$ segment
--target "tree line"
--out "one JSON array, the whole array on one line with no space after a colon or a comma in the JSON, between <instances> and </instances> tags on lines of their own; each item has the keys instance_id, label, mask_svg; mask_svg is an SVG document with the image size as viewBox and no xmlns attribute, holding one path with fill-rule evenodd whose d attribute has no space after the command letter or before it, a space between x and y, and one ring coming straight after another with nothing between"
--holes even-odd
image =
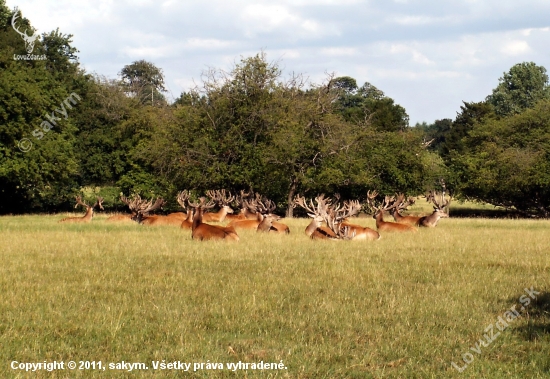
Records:
<instances>
[{"instance_id":1,"label":"tree line","mask_svg":"<svg viewBox=\"0 0 550 379\"><path fill-rule=\"evenodd\" d=\"M140 60L123 67L117 80L86 73L78 64L78 50L72 45L72 37L57 30L44 34L36 41L33 54L46 56L45 60L15 60L14 55L26 55L24 42L11 25L14 12L0 0L0 192L4 200L0 204L0 213L50 212L70 209L76 195L103 196L105 209L123 208L118 193L137 193L147 197L161 196L169 200L168 207L177 208L176 193L183 189L192 189L199 193L220 188L260 192L279 204L279 212L293 215L292 200L297 194L339 193L342 199L364 198L367 189L375 189L382 193L402 192L415 195L435 187L442 178L457 196L518 209L522 212L548 217L549 211L550 92L545 68L532 63L521 63L512 67L484 102L464 104L454 120L448 119L411 126L405 109L369 82L359 85L354 78L327 76L322 83L312 83L300 74L284 75L278 62L270 62L263 51L251 57L243 57L228 71L213 69L204 72L200 84L169 103L164 96L166 92L162 70L150 62ZM19 16L20 30L31 29L30 21Z\"/></svg>"}]
</instances>

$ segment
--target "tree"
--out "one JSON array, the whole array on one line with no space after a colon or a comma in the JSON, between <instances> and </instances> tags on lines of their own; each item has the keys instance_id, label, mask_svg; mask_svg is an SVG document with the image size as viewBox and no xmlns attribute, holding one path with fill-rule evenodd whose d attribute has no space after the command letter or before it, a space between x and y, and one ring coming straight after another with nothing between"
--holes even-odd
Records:
<instances>
[{"instance_id":1,"label":"tree","mask_svg":"<svg viewBox=\"0 0 550 379\"><path fill-rule=\"evenodd\" d=\"M349 122L367 124L382 132L389 131L405 131L409 126L409 117L404 108L394 102L394 100L385 96L384 92L367 82L358 89L354 78L348 77L339 77L331 80L332 90L338 94L338 98L336 106L340 114Z\"/></svg>"},{"instance_id":2,"label":"tree","mask_svg":"<svg viewBox=\"0 0 550 379\"><path fill-rule=\"evenodd\" d=\"M499 84L487 98L486 101L493 106L497 115L504 117L520 113L524 110L533 107L540 100L550 98L549 78L544 67L538 66L532 62L524 62L515 65L499 79Z\"/></svg>"},{"instance_id":3,"label":"tree","mask_svg":"<svg viewBox=\"0 0 550 379\"><path fill-rule=\"evenodd\" d=\"M9 24L12 16L2 0L0 4L0 19L3 23L0 27L0 66L2 73L0 80L0 192L4 200L0 205L0 212L20 212L26 210L51 210L64 203L70 195L75 184L78 165L74 150L75 127L69 108L76 98L72 95L74 88L66 84L72 82L49 71L44 61L15 61L12 54L24 54L24 47L21 40ZM43 44L35 45L35 55L44 53ZM60 116L60 107L68 117L60 117L51 122L48 117L54 118L56 113ZM70 97L72 102L64 103ZM26 23L30 26L28 20L22 19Z\"/></svg>"},{"instance_id":4,"label":"tree","mask_svg":"<svg viewBox=\"0 0 550 379\"><path fill-rule=\"evenodd\" d=\"M453 159L455 167L461 177L461 191L465 196L493 204L515 209L522 213L550 217L550 100L542 100L534 107L516 115L500 119L487 119L475 125L464 140L464 154Z\"/></svg>"},{"instance_id":5,"label":"tree","mask_svg":"<svg viewBox=\"0 0 550 379\"><path fill-rule=\"evenodd\" d=\"M163 71L152 63L143 60L139 60L125 66L120 72L121 80L128 94L137 99L142 104L157 105L166 103L164 96L161 92L166 92Z\"/></svg>"}]
</instances>

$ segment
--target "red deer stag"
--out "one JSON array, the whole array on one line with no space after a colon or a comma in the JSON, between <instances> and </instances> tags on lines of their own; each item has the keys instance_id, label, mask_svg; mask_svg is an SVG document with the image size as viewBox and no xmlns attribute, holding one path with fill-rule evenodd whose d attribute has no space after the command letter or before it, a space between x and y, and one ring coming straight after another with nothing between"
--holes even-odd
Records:
<instances>
[{"instance_id":1,"label":"red deer stag","mask_svg":"<svg viewBox=\"0 0 550 379\"><path fill-rule=\"evenodd\" d=\"M420 218L418 225L422 227L435 227L437 224L440 218L448 218L449 214L443 210L449 206L452 196L449 196L449 199L445 199L444 191L441 195L434 191L431 191L426 194L426 200L434 204L434 210L432 214L427 216ZM438 196L441 200L437 201Z\"/></svg>"},{"instance_id":2,"label":"red deer stag","mask_svg":"<svg viewBox=\"0 0 550 379\"><path fill-rule=\"evenodd\" d=\"M81 196L77 196L76 201L75 208L80 205L86 208L86 212L84 216L80 217L67 217L59 221L60 222L76 223L83 222L87 223L91 222L93 215L95 207L99 207L102 211L103 209L102 203L104 199L102 197L98 197L96 202L92 207L83 202Z\"/></svg>"},{"instance_id":3,"label":"red deer stag","mask_svg":"<svg viewBox=\"0 0 550 379\"><path fill-rule=\"evenodd\" d=\"M183 230L184 229L192 230L194 211L193 208L189 206L188 201L190 196L189 192L185 190L180 192L177 197L177 200L180 205L183 209L187 209L187 217L181 222L180 226Z\"/></svg>"},{"instance_id":4,"label":"red deer stag","mask_svg":"<svg viewBox=\"0 0 550 379\"><path fill-rule=\"evenodd\" d=\"M228 205L235 200L235 196L231 196L231 192L226 193L225 189L221 190L213 191L207 191L206 195L220 207L219 211L215 213L211 212L203 214L203 222L223 222L228 214L234 213L233 209Z\"/></svg>"},{"instance_id":5,"label":"red deer stag","mask_svg":"<svg viewBox=\"0 0 550 379\"><path fill-rule=\"evenodd\" d=\"M195 208L195 213L192 226L192 238L202 241L205 240L219 240L223 239L228 240L239 241L239 237L234 228L230 226L226 227L203 223L202 220L204 209L208 209L214 207L215 204L212 202L206 203L206 198L201 197L199 203L193 203L189 201L188 202L191 207Z\"/></svg>"},{"instance_id":6,"label":"red deer stag","mask_svg":"<svg viewBox=\"0 0 550 379\"><path fill-rule=\"evenodd\" d=\"M343 220L351 215L349 209L344 210L338 205L333 207L330 199L326 199L323 194L314 198L317 204L316 207L311 199L307 204L305 197L297 196L294 201L294 205L298 205L305 209L312 220L305 230L305 234L312 239L327 240L352 239L354 236L349 227L341 225ZM328 226L322 226L323 222Z\"/></svg>"},{"instance_id":7,"label":"red deer stag","mask_svg":"<svg viewBox=\"0 0 550 379\"><path fill-rule=\"evenodd\" d=\"M250 194L245 192L246 191L241 190L239 195L235 196L234 202L240 210L240 213L236 214L227 214L225 219L230 221L251 220L256 220L258 216L256 213L249 208L249 202L253 199Z\"/></svg>"},{"instance_id":8,"label":"red deer stag","mask_svg":"<svg viewBox=\"0 0 550 379\"><path fill-rule=\"evenodd\" d=\"M132 220L137 222L140 224L151 225L155 225L158 218L164 218L167 216L157 216L149 215L149 213L156 210L161 208L166 202L161 198L157 198L154 204L151 200L142 200L139 195L135 195L133 200L130 202L129 207L133 214Z\"/></svg>"},{"instance_id":9,"label":"red deer stag","mask_svg":"<svg viewBox=\"0 0 550 379\"><path fill-rule=\"evenodd\" d=\"M353 240L377 240L381 238L380 234L376 231L368 227L364 227L360 225L350 223L347 219L343 219L341 227L347 227L350 229L350 233L354 234ZM347 213L351 216L356 215L360 211L362 207L358 200L353 201L348 201L344 202L345 209L349 209Z\"/></svg>"},{"instance_id":10,"label":"red deer stag","mask_svg":"<svg viewBox=\"0 0 550 379\"><path fill-rule=\"evenodd\" d=\"M409 225L418 226L419 220L423 217L417 216L403 216L399 213L403 210L406 210L409 206L415 203L414 197L409 197L406 201L403 193L398 194L394 203L394 207L390 209L390 213L393 217L396 222Z\"/></svg>"},{"instance_id":11,"label":"red deer stag","mask_svg":"<svg viewBox=\"0 0 550 379\"><path fill-rule=\"evenodd\" d=\"M380 204L375 204L375 198L379 195L375 190L372 194L368 190L367 197L367 204L374 212L373 218L376 220L376 226L379 232L406 232L417 231L417 229L409 225L399 223L389 222L385 222L383 216L384 212L392 209L395 205L395 198L389 196L385 196L384 201Z\"/></svg>"}]
</instances>

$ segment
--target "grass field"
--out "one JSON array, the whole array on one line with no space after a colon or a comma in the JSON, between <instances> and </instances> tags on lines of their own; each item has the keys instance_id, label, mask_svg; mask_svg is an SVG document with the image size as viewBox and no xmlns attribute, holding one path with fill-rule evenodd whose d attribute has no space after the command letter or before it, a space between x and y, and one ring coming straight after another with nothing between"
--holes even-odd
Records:
<instances>
[{"instance_id":1,"label":"grass field","mask_svg":"<svg viewBox=\"0 0 550 379\"><path fill-rule=\"evenodd\" d=\"M287 220L292 232L286 236L240 232L241 242L233 243L191 241L190 234L173 227L148 228L134 224L108 224L102 214L86 225L57 224L63 216L0 216L1 261L0 272L0 378L125 378L129 377L258 378L550 378L550 221L530 220L442 219L436 229L423 229L411 234L386 234L377 242L335 241L311 241L303 234L308 219ZM22 363L64 361L65 370L28 372L10 367ZM152 362L192 363L188 371L154 369ZM149 369L128 371L108 368L108 364L120 362L145 364ZM283 363L275 369L233 368L238 363ZM105 369L78 369L79 361L100 362ZM374 227L374 220L365 217L357 222ZM507 319L513 306L520 317ZM76 361L77 369L71 370L66 367L68 361ZM528 298L525 288L539 292Z\"/></svg>"}]
</instances>

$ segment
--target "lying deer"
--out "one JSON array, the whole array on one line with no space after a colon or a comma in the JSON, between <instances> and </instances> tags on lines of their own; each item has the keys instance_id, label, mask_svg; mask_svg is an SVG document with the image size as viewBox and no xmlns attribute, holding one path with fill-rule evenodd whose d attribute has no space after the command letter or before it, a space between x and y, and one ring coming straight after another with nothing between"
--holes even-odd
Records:
<instances>
[{"instance_id":1,"label":"lying deer","mask_svg":"<svg viewBox=\"0 0 550 379\"><path fill-rule=\"evenodd\" d=\"M385 196L384 201L381 203L376 204L375 199L378 195L378 194L375 190L372 194L369 190L367 196L367 204L374 212L373 218L376 220L376 227L379 232L406 232L417 231L417 229L412 226L404 224L384 221L383 214L385 211L389 211L391 209L395 206L395 199L389 196Z\"/></svg>"},{"instance_id":2,"label":"lying deer","mask_svg":"<svg viewBox=\"0 0 550 379\"><path fill-rule=\"evenodd\" d=\"M406 201L403 193L398 194L394 203L394 207L390 208L390 213L393 217L396 222L405 224L409 225L418 226L419 220L423 217L417 216L401 216L400 212L407 209L410 205L414 205L415 201L413 197L409 197Z\"/></svg>"},{"instance_id":3,"label":"lying deer","mask_svg":"<svg viewBox=\"0 0 550 379\"><path fill-rule=\"evenodd\" d=\"M102 203L104 199L102 197L98 197L96 202L92 207L83 202L81 196L77 196L76 201L75 208L80 205L86 208L86 212L84 216L80 217L67 217L59 221L60 222L78 223L79 222L91 222L93 215L95 207L99 207L99 209L103 210Z\"/></svg>"},{"instance_id":4,"label":"lying deer","mask_svg":"<svg viewBox=\"0 0 550 379\"><path fill-rule=\"evenodd\" d=\"M426 195L426 200L434 204L434 210L432 214L421 218L418 223L418 226L425 227L435 227L437 224L440 218L448 218L449 214L443 210L450 205L452 197L450 195L449 199L445 199L444 192L440 195L434 191L429 191ZM437 197L440 196L440 200L438 202Z\"/></svg>"},{"instance_id":5,"label":"lying deer","mask_svg":"<svg viewBox=\"0 0 550 379\"><path fill-rule=\"evenodd\" d=\"M195 207L195 213L192 226L192 238L202 241L205 240L218 240L223 239L228 240L239 241L239 237L234 228L231 226L226 227L217 225L212 225L202 222L204 209L208 209L214 207L215 204L211 202L206 203L206 198L202 197L199 203L188 202L190 206Z\"/></svg>"},{"instance_id":6,"label":"lying deer","mask_svg":"<svg viewBox=\"0 0 550 379\"><path fill-rule=\"evenodd\" d=\"M346 209L339 206L333 206L331 200L325 198L323 194L315 198L316 206L311 199L308 203L304 197L297 196L294 201L294 206L298 205L305 209L312 220L305 230L305 234L312 239L325 240L331 240L352 239L355 235L348 226L343 226L341 221L351 215L350 209ZM323 221L327 225L323 227Z\"/></svg>"}]
</instances>

